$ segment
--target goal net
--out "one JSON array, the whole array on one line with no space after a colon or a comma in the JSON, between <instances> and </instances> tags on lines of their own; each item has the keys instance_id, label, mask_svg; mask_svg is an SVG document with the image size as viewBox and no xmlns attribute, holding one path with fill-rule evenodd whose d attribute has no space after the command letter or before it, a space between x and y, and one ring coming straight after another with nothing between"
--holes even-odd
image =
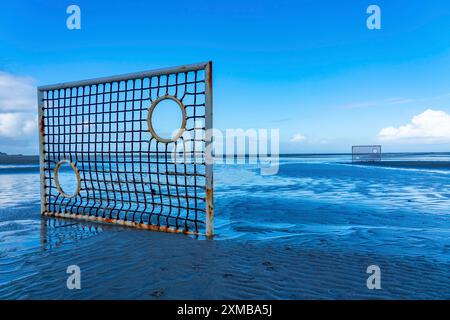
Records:
<instances>
[{"instance_id":1,"label":"goal net","mask_svg":"<svg viewBox=\"0 0 450 320\"><path fill-rule=\"evenodd\" d=\"M92 220L162 231L213 235L213 202L212 163L205 152L211 142L206 133L212 126L212 93L211 62L166 69L39 87L38 96L40 128L41 180L41 205L42 215ZM165 101L176 105L181 114L182 120L179 127L172 135L166 136L158 132L153 111L165 107Z\"/></svg>"},{"instance_id":2,"label":"goal net","mask_svg":"<svg viewBox=\"0 0 450 320\"><path fill-rule=\"evenodd\" d=\"M381 153L381 146L379 145L368 145L366 146L353 146L352 149L352 161L381 161L382 154Z\"/></svg>"}]
</instances>

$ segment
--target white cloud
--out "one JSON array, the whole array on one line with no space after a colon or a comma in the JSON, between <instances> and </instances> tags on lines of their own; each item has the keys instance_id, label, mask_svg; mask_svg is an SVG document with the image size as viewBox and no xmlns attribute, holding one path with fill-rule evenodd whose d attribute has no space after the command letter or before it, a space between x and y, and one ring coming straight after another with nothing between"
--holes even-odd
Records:
<instances>
[{"instance_id":1,"label":"white cloud","mask_svg":"<svg viewBox=\"0 0 450 320\"><path fill-rule=\"evenodd\" d=\"M404 98L389 98L389 99L370 101L365 101L352 103L345 105L341 106L341 108L351 109L362 108L376 107L383 106L389 106L407 104L415 102L415 100L414 99Z\"/></svg>"},{"instance_id":2,"label":"white cloud","mask_svg":"<svg viewBox=\"0 0 450 320\"><path fill-rule=\"evenodd\" d=\"M416 103L425 103L429 102L443 99L447 99L450 97L450 93L445 93L437 95L419 98L396 97L379 100L361 101L348 104L340 106L342 108L352 109L359 108L382 107L385 106L392 106L409 104Z\"/></svg>"},{"instance_id":3,"label":"white cloud","mask_svg":"<svg viewBox=\"0 0 450 320\"><path fill-rule=\"evenodd\" d=\"M29 77L18 76L3 72L0 72L0 113L23 112L33 112L37 109L36 104L36 88L34 85L34 80Z\"/></svg>"},{"instance_id":4,"label":"white cloud","mask_svg":"<svg viewBox=\"0 0 450 320\"><path fill-rule=\"evenodd\" d=\"M290 142L296 142L294 143L301 142L302 142L306 140L306 137L304 135L300 134L295 134L291 137Z\"/></svg>"},{"instance_id":5,"label":"white cloud","mask_svg":"<svg viewBox=\"0 0 450 320\"><path fill-rule=\"evenodd\" d=\"M35 81L32 78L14 75L0 71L0 137L7 138L6 140L2 140L2 149L15 143L15 141L30 137L37 134L37 106Z\"/></svg>"},{"instance_id":6,"label":"white cloud","mask_svg":"<svg viewBox=\"0 0 450 320\"><path fill-rule=\"evenodd\" d=\"M19 138L37 133L37 116L30 113L0 113L0 136L12 138Z\"/></svg>"},{"instance_id":7,"label":"white cloud","mask_svg":"<svg viewBox=\"0 0 450 320\"><path fill-rule=\"evenodd\" d=\"M397 127L390 126L382 129L378 135L381 140L390 141L402 141L407 140L411 141L432 142L439 142L450 141L450 115L443 111L429 109L418 115L413 117L411 123Z\"/></svg>"}]
</instances>

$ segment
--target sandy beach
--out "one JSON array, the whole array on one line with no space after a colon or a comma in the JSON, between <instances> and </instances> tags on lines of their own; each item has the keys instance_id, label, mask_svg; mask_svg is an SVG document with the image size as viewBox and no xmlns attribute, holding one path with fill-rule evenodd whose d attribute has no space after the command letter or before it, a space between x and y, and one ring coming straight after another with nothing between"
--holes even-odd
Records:
<instances>
[{"instance_id":1,"label":"sandy beach","mask_svg":"<svg viewBox=\"0 0 450 320\"><path fill-rule=\"evenodd\" d=\"M20 264L33 271L27 276L0 288L0 296L4 299L195 299L344 299L389 298L394 299L441 298L448 293L449 282L442 281L448 276L448 264L436 264L424 258L409 258L371 254L367 255L338 250L331 251L326 248L306 249L299 245L263 242L201 241L184 236L116 228L102 227L103 231L77 242L52 244L58 248L35 255L24 256ZM383 269L383 289L378 291L367 290L365 267L377 262ZM73 263L79 265L82 271L82 290L69 291L65 288L66 268Z\"/></svg>"},{"instance_id":2,"label":"sandy beach","mask_svg":"<svg viewBox=\"0 0 450 320\"><path fill-rule=\"evenodd\" d=\"M20 167L4 169L1 176L0 215L0 299L368 299L450 299L450 253L448 209L449 190L448 171L432 169L389 168L344 164L341 157L295 158L283 158L278 176L261 176L258 169L251 165L216 165L216 235L215 240L96 224L88 224L70 220L42 218L39 214L39 199L38 168L24 170ZM66 267L78 264L82 273L82 290L68 290L66 286ZM367 277L366 268L375 264L381 268L381 290L369 290L366 285ZM26 186L26 198L15 191Z\"/></svg>"}]
</instances>

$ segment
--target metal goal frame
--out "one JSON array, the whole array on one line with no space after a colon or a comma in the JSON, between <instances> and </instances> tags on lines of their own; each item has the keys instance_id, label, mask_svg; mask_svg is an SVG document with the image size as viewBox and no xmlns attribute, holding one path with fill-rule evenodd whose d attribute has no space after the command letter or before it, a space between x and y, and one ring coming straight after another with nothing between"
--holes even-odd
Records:
<instances>
[{"instance_id":1,"label":"metal goal frame","mask_svg":"<svg viewBox=\"0 0 450 320\"><path fill-rule=\"evenodd\" d=\"M354 145L356 146L352 146L352 162L378 162L382 160L382 146L380 145Z\"/></svg>"},{"instance_id":2,"label":"metal goal frame","mask_svg":"<svg viewBox=\"0 0 450 320\"><path fill-rule=\"evenodd\" d=\"M213 199L213 160L211 152L212 148L213 109L212 90L212 61L200 63L107 77L42 86L37 88L39 128L41 215L48 216L94 221L159 231L199 235L203 234L209 237L213 236L213 222L214 218ZM107 182L103 181L92 180L88 175L94 173L99 176L96 162L93 170L90 163L88 169L84 170L84 162L81 169L76 167L75 161L86 162L97 156L103 158L103 154L97 150L97 144L102 144L107 142L98 141L98 133L103 138L106 131L96 129L93 141L88 142L95 144L95 151L88 150L87 161L84 157L83 142L81 144L82 151L78 153L79 143L74 152L71 147L73 141L68 143L68 153L64 146L64 151L61 155L59 149L63 143L58 142L58 153L52 151L52 137L54 142L55 135L61 135L61 129L65 133L68 127L68 134L80 134L77 130L81 130L81 137L85 135L83 117L71 112L89 106L88 120L92 113L90 107L94 107L95 121L101 112L101 125L104 126L105 105L109 103L109 110L112 110L112 104L117 103L115 112L119 112L121 84L125 83L125 93L124 112L135 112L135 92L144 90L144 79L148 79L148 97L144 99L142 91L140 98L140 114L142 123L149 123L146 134L150 136L150 144L154 141L157 151L151 151L149 146L149 153L156 154L156 166L158 181L155 188L159 188L161 200L163 195L162 186L167 189L169 204L162 201L160 203L137 201L135 197L134 212L118 212L116 216L104 211L101 205L104 199L100 198L100 206L87 211L81 206L55 205L53 198L76 202L78 197L83 201L81 193L85 189L98 187L86 184L95 182L99 184L98 192L104 192L108 198L108 206L111 200L107 188ZM177 172L178 165L175 161L174 172L169 172L167 159L168 151L168 145L175 143L182 139L180 131L173 139L163 139L156 134L150 122L151 114L157 103L163 99L171 99L178 103L183 112L183 124L180 130L186 130L186 119L194 120L201 117L203 137L196 139L194 134L193 144L200 143L201 147L200 152L194 148L193 172L187 171L185 163L183 172ZM64 162L68 163L76 173L78 183L76 195L69 195L64 192L59 184L58 177L58 169ZM195 206L189 207L193 197L188 194L188 183L175 185L169 182L169 175L175 175L175 179L182 177L191 176L195 178L194 190L201 189L201 196L195 195ZM147 221L141 217L145 214L137 209L145 205L146 209L153 211L160 207L161 212L166 205L171 211L167 215L162 215L161 222L159 214L155 219L150 213ZM141 184L141 194L148 199L154 199L153 185L148 187L148 180L144 178L134 183ZM114 190L114 183L125 183L127 188L131 187L138 197L137 187L132 185L135 175L133 171L133 178L124 182L118 173L116 179L111 179L111 185ZM194 95L194 102L197 96L201 97L202 102L195 102L191 105L183 104L186 95ZM112 157L118 162L118 148L115 153L108 147L110 162ZM61 109L56 108L69 108L71 113L67 116L59 114ZM183 97L177 97L179 86L184 86L185 91ZM165 172L160 172L160 156L165 162ZM131 145L131 165L134 169L134 156L133 145ZM167 178L167 184L160 185L160 176ZM143 111L143 100L148 113L144 120ZM189 107L193 109L194 115L185 115ZM148 170L152 171L152 162L149 154ZM205 111L200 115L196 115L195 110L200 108ZM189 86L194 86L195 93L186 91ZM185 189L186 197L179 195L180 189ZM141 168L137 174L143 176L147 173ZM195 220L199 211L204 220ZM140 89L135 89L135 82L140 80ZM195 223L195 228L189 227L187 221ZM95 103L91 103L91 95L96 95ZM202 185L197 185L197 176L201 178ZM188 215L195 211L195 218L190 219ZM111 100L112 94L118 93L115 101ZM196 171L196 165L201 166L201 174ZM133 89L127 89L127 83L132 83ZM96 99L103 93L102 103ZM110 94L109 102L106 102L105 94ZM49 110L56 111L59 117L54 116ZM199 92L196 87L201 85L203 91ZM132 192L129 188L130 197L127 201L131 202ZM135 135L133 122L131 137ZM177 204L172 204L172 198L178 200ZM191 75L195 75L194 80L187 80ZM152 86L152 79L157 80L157 84ZM123 157L128 157L124 146ZM66 98L66 92L70 92L71 98ZM173 207L178 216L171 214ZM202 161L196 164L197 155ZM198 81L197 74L201 74L202 78ZM128 91L132 92L133 96L129 98ZM74 101L71 92L76 92ZM185 205L180 205L180 199L184 201ZM128 102L132 109L127 111ZM140 149L139 157L145 152ZM115 115L117 122L119 122L119 115ZM151 175L156 172L149 172L151 185ZM84 101L89 95L89 103ZM111 124L109 124L109 134L111 134ZM135 218L136 214L140 215L140 219ZM103 102L102 109L97 109ZM116 83L117 90L112 89ZM66 124L67 117L71 120ZM99 93L101 85L103 92ZM64 97L60 98L63 91ZM197 228L200 223L202 228ZM182 216L187 213L187 217Z\"/></svg>"}]
</instances>

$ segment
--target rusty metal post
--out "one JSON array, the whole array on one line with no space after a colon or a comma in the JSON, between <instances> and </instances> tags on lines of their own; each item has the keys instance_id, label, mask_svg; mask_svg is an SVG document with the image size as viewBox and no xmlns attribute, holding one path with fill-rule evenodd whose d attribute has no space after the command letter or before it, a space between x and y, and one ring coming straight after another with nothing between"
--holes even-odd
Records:
<instances>
[{"instance_id":1,"label":"rusty metal post","mask_svg":"<svg viewBox=\"0 0 450 320\"><path fill-rule=\"evenodd\" d=\"M212 152L213 140L212 134L213 122L213 118L212 83L212 63L211 61L207 63L205 70L205 128L206 132L205 137L206 137L205 146L206 165L205 169L206 173L206 237L213 237L214 231L214 206L213 183L213 156Z\"/></svg>"},{"instance_id":2,"label":"rusty metal post","mask_svg":"<svg viewBox=\"0 0 450 320\"><path fill-rule=\"evenodd\" d=\"M44 136L44 125L43 102L43 92L38 88L37 93L38 110L39 134L39 143L40 165L40 187L41 209L42 216L47 210L46 206L45 185L45 159Z\"/></svg>"}]
</instances>

